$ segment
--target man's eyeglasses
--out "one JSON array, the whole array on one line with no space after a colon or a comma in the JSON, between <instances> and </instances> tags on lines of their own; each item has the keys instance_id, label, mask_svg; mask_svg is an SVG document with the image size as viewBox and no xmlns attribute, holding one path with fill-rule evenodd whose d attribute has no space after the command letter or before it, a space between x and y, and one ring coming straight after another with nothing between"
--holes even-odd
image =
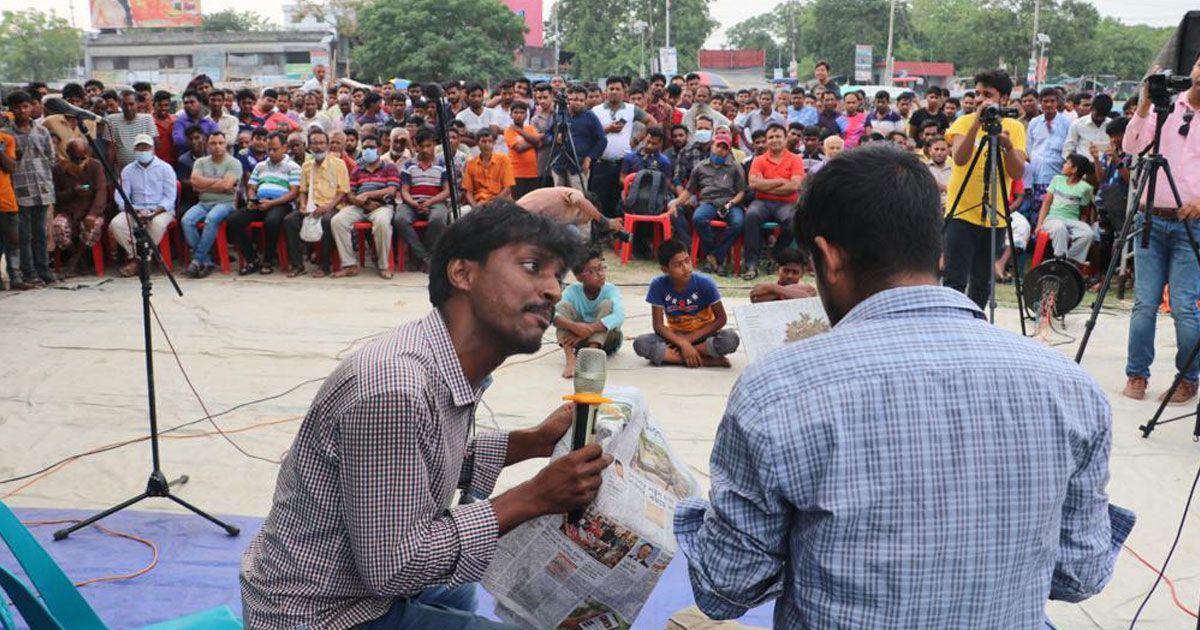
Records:
<instances>
[{"instance_id":1,"label":"man's eyeglasses","mask_svg":"<svg viewBox=\"0 0 1200 630\"><path fill-rule=\"evenodd\" d=\"M1190 126L1194 116L1194 111L1187 111L1183 116L1183 124L1179 128L1179 134L1185 138L1187 137L1190 131Z\"/></svg>"}]
</instances>

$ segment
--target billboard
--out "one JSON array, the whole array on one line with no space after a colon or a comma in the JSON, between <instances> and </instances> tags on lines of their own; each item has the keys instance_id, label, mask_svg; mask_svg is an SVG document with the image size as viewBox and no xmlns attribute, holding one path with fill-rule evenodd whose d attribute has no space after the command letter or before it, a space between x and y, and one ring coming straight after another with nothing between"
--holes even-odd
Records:
<instances>
[{"instance_id":1,"label":"billboard","mask_svg":"<svg viewBox=\"0 0 1200 630\"><path fill-rule=\"evenodd\" d=\"M92 27L96 29L115 29L145 27L161 28L166 27L200 27L202 20L199 0L89 0L90 6Z\"/></svg>"},{"instance_id":2,"label":"billboard","mask_svg":"<svg viewBox=\"0 0 1200 630\"><path fill-rule=\"evenodd\" d=\"M873 58L873 50L871 45L855 45L854 81L857 83L870 83Z\"/></svg>"}]
</instances>

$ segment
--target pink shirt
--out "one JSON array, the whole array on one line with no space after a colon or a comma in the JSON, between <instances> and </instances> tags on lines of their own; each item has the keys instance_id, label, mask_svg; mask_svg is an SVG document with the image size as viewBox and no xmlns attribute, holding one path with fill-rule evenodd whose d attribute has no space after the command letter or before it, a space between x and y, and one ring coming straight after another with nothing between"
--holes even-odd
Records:
<instances>
[{"instance_id":1,"label":"pink shirt","mask_svg":"<svg viewBox=\"0 0 1200 630\"><path fill-rule=\"evenodd\" d=\"M847 126L843 136L846 149L857 147L860 143L865 131L865 127L867 119L867 114L860 112L852 116L844 115L847 121Z\"/></svg>"},{"instance_id":2,"label":"pink shirt","mask_svg":"<svg viewBox=\"0 0 1200 630\"><path fill-rule=\"evenodd\" d=\"M1183 123L1184 113L1198 111L1187 101L1187 91L1178 96L1163 128L1159 152L1168 160L1182 203L1200 200L1200 115L1193 120L1190 132L1186 138L1178 133ZM1147 117L1132 116L1123 140L1123 149L1126 153L1135 154L1145 149L1152 142L1157 114L1151 111ZM1157 178L1153 207L1177 208L1165 173L1160 171Z\"/></svg>"}]
</instances>

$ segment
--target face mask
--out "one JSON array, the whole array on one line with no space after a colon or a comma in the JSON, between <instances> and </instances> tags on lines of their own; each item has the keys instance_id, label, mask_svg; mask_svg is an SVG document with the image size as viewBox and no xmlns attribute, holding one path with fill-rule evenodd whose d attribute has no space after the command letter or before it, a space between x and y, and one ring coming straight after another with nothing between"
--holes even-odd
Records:
<instances>
[{"instance_id":1,"label":"face mask","mask_svg":"<svg viewBox=\"0 0 1200 630\"><path fill-rule=\"evenodd\" d=\"M373 148L367 148L362 150L362 158L366 163L370 164L376 162L378 159L378 154L377 149Z\"/></svg>"},{"instance_id":2,"label":"face mask","mask_svg":"<svg viewBox=\"0 0 1200 630\"><path fill-rule=\"evenodd\" d=\"M714 153L709 156L710 162L715 165L724 165L727 158L723 156L719 156Z\"/></svg>"},{"instance_id":3,"label":"face mask","mask_svg":"<svg viewBox=\"0 0 1200 630\"><path fill-rule=\"evenodd\" d=\"M711 142L713 134L712 130L703 129L695 131L695 141L701 144L706 144Z\"/></svg>"},{"instance_id":4,"label":"face mask","mask_svg":"<svg viewBox=\"0 0 1200 630\"><path fill-rule=\"evenodd\" d=\"M152 151L137 151L136 154L136 158L139 163L143 165L147 165L153 161L154 155Z\"/></svg>"},{"instance_id":5,"label":"face mask","mask_svg":"<svg viewBox=\"0 0 1200 630\"><path fill-rule=\"evenodd\" d=\"M328 152L313 152L312 155L315 160L319 162L324 160Z\"/></svg>"}]
</instances>

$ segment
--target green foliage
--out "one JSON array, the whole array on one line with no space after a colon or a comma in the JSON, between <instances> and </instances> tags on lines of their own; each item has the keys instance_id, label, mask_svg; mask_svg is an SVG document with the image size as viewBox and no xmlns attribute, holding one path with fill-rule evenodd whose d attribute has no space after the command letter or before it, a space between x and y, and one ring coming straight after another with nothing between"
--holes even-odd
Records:
<instances>
[{"instance_id":1,"label":"green foliage","mask_svg":"<svg viewBox=\"0 0 1200 630\"><path fill-rule=\"evenodd\" d=\"M32 80L49 81L63 78L81 59L81 36L79 31L70 26L66 20L51 13L46 13L36 9L28 9L20 11L5 10L0 16L0 80L23 83Z\"/></svg>"},{"instance_id":2,"label":"green foliage","mask_svg":"<svg viewBox=\"0 0 1200 630\"><path fill-rule=\"evenodd\" d=\"M366 5L358 15L358 36L361 43L352 50L352 58L357 67L356 74L369 78L401 77L420 81L457 79L498 80L520 74L514 64L514 53L523 45L525 28L524 21L499 0L378 0Z\"/></svg>"},{"instance_id":3,"label":"green foliage","mask_svg":"<svg viewBox=\"0 0 1200 630\"><path fill-rule=\"evenodd\" d=\"M276 29L276 25L272 22L255 11L240 11L231 8L203 16L201 30L206 31L263 31Z\"/></svg>"},{"instance_id":4,"label":"green foliage","mask_svg":"<svg viewBox=\"0 0 1200 630\"><path fill-rule=\"evenodd\" d=\"M969 75L980 69L1005 67L1019 80L1025 77L1033 30L1034 0L900 0L897 5L895 31L895 59L905 61L952 61L959 75ZM852 70L854 44L871 44L877 62L885 55L889 0L790 0L775 7L771 13L754 16L731 27L727 32L728 43L734 48L761 48L767 50L768 66L773 66L781 49L783 59L790 59L792 41L796 42L801 78L810 77L812 64L802 60L827 58L834 74L849 74ZM1085 0L1042 0L1038 29L1052 38L1047 50L1050 74L1089 75L1116 75L1127 80L1140 78L1174 29L1124 24L1114 18L1101 17L1093 4ZM794 12L796 27L792 28L789 12Z\"/></svg>"},{"instance_id":5,"label":"green foliage","mask_svg":"<svg viewBox=\"0 0 1200 630\"><path fill-rule=\"evenodd\" d=\"M580 79L595 79L614 74L637 74L644 58L647 67L665 41L666 14L664 2L647 2L643 0L559 0L556 6L562 38L562 50L575 53L571 74ZM708 0L671 0L671 45L677 49L679 71L684 73L698 69L698 51L717 24L709 15Z\"/></svg>"}]
</instances>

